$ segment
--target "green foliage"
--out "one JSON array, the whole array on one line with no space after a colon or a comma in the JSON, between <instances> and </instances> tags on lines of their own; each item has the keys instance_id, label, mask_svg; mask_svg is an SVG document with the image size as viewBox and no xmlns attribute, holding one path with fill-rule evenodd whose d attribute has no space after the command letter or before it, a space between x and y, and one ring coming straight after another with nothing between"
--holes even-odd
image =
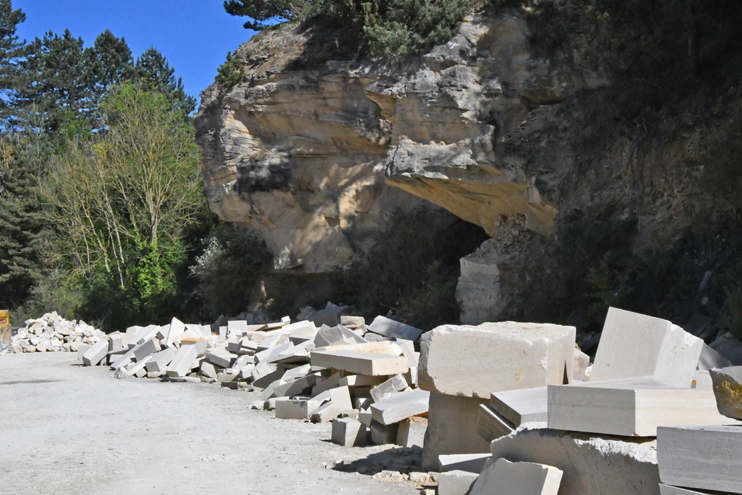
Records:
<instances>
[{"instance_id":1,"label":"green foliage","mask_svg":"<svg viewBox=\"0 0 742 495\"><path fill-rule=\"evenodd\" d=\"M421 207L411 212L395 211L379 233L374 245L363 259L358 261L336 277L337 292L332 299L356 306L367 316L392 313L405 322L425 328L431 328L437 324L458 320L459 309L455 299L455 290L459 272L459 259L473 252L487 237L480 228L457 219L432 208Z\"/></svg>"},{"instance_id":2,"label":"green foliage","mask_svg":"<svg viewBox=\"0 0 742 495\"><path fill-rule=\"evenodd\" d=\"M329 0L288 2L284 0L231 0L224 3L226 11L231 15L246 16L254 19L245 24L246 28L260 30L266 27L265 21L272 19L297 20L304 22L311 20L330 21L344 28L343 43L357 43L362 51L380 57L398 58L418 53L425 49L448 40L454 35L464 17L475 4L475 0L372 0L368 1L352 0Z\"/></svg>"},{"instance_id":3,"label":"green foliage","mask_svg":"<svg viewBox=\"0 0 742 495\"><path fill-rule=\"evenodd\" d=\"M259 31L269 26L265 22L273 19L277 19L293 20L302 14L311 2L301 0L224 0L224 7L227 13L236 16L245 16L253 19L244 24L245 29L250 29Z\"/></svg>"},{"instance_id":4,"label":"green foliage","mask_svg":"<svg viewBox=\"0 0 742 495\"><path fill-rule=\"evenodd\" d=\"M160 93L166 96L171 103L174 110L178 111L185 115L189 115L195 110L196 98L186 94L182 82L182 78L175 78L174 71L162 53L154 48L149 48L137 59L134 70L136 75L133 81L146 91Z\"/></svg>"},{"instance_id":5,"label":"green foliage","mask_svg":"<svg viewBox=\"0 0 742 495\"><path fill-rule=\"evenodd\" d=\"M231 225L227 225L215 230L203 241L206 247L202 255L196 258L195 264L190 267L191 274L197 281L196 293L203 302L205 315L210 318L215 318L221 315L235 315L247 310L248 303L253 295L253 290L263 274L271 267L273 256L263 240L254 233Z\"/></svg>"},{"instance_id":6,"label":"green foliage","mask_svg":"<svg viewBox=\"0 0 742 495\"><path fill-rule=\"evenodd\" d=\"M245 71L244 64L238 59L232 56L232 52L229 52L224 63L219 67L216 81L220 84L231 87L241 82Z\"/></svg>"},{"instance_id":7,"label":"green foliage","mask_svg":"<svg viewBox=\"0 0 742 495\"><path fill-rule=\"evenodd\" d=\"M18 25L25 21L25 14L19 9L13 10L11 0L0 0L0 119L4 120L8 118L8 102L16 85L18 76L18 64L24 53L23 43L19 42L16 34Z\"/></svg>"}]
</instances>

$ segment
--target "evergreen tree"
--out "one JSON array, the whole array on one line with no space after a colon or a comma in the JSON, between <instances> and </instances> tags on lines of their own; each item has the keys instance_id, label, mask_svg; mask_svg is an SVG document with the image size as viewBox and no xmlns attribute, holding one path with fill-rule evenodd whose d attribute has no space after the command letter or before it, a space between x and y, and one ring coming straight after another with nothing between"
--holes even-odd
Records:
<instances>
[{"instance_id":1,"label":"evergreen tree","mask_svg":"<svg viewBox=\"0 0 742 495\"><path fill-rule=\"evenodd\" d=\"M112 34L110 30L107 30L96 38L94 49L91 53L91 59L88 63L94 78L97 92L102 95L115 85L119 85L126 81L131 81L135 76L134 62L130 48L123 37L119 38Z\"/></svg>"},{"instance_id":2,"label":"evergreen tree","mask_svg":"<svg viewBox=\"0 0 742 495\"><path fill-rule=\"evenodd\" d=\"M19 9L13 10L11 0L0 0L0 118L7 119L9 115L9 108L7 102L12 96L18 74L18 61L24 52L24 44L18 40L16 33L18 25L25 21L25 14Z\"/></svg>"},{"instance_id":3,"label":"evergreen tree","mask_svg":"<svg viewBox=\"0 0 742 495\"><path fill-rule=\"evenodd\" d=\"M160 51L150 47L137 59L135 68L136 80L144 91L156 92L164 94L172 104L174 109L181 112L185 115L189 115L195 110L196 104L195 98L185 93L181 78L175 79L174 71Z\"/></svg>"},{"instance_id":4,"label":"evergreen tree","mask_svg":"<svg viewBox=\"0 0 742 495\"><path fill-rule=\"evenodd\" d=\"M276 18L280 18L292 20L302 13L307 6L307 1L297 0L224 0L224 7L227 13L234 16L244 16L253 19L244 24L244 28L258 31L267 27L265 21Z\"/></svg>"},{"instance_id":5,"label":"evergreen tree","mask_svg":"<svg viewBox=\"0 0 742 495\"><path fill-rule=\"evenodd\" d=\"M35 105L40 113L45 116L43 127L45 131L57 133L66 121L76 121L93 122L96 100L94 78L88 62L95 59L94 48L83 49L83 39L73 37L68 29L62 36L49 32L41 39L37 38L28 48L28 55L20 64L22 74L19 80L15 104L23 109Z\"/></svg>"},{"instance_id":6,"label":"evergreen tree","mask_svg":"<svg viewBox=\"0 0 742 495\"><path fill-rule=\"evenodd\" d=\"M35 192L35 179L34 170L44 162L44 141L32 135L13 135L5 134L0 145L0 307L16 307L26 300L33 286L42 277L42 267L39 257L39 249L44 227L44 217L40 207L40 202Z\"/></svg>"}]
</instances>

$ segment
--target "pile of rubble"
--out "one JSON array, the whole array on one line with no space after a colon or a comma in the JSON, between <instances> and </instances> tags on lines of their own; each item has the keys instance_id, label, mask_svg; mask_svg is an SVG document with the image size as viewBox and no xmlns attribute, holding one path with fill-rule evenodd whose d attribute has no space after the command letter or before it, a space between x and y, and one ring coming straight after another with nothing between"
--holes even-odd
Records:
<instances>
[{"instance_id":1,"label":"pile of rubble","mask_svg":"<svg viewBox=\"0 0 742 495\"><path fill-rule=\"evenodd\" d=\"M8 353L57 352L76 352L79 346L86 345L93 345L103 340L107 342L105 333L87 324L83 321L78 322L65 320L55 312L48 313L37 319L30 319L25 322L25 327L19 329L16 335L11 337L10 346L3 352Z\"/></svg>"},{"instance_id":2,"label":"pile of rubble","mask_svg":"<svg viewBox=\"0 0 742 495\"><path fill-rule=\"evenodd\" d=\"M428 473L381 473L389 479L437 481L437 495L493 494L521 495L595 495L644 494L669 495L720 491L742 494L742 479L736 454L742 444L742 366L737 340L725 335L716 350L669 321L613 308L609 310L593 361L577 348L575 327L546 324L502 322L471 326L443 325L428 332L379 316L368 325L361 317L344 315L347 308L330 305L322 311L306 311L299 322L256 323L247 319L217 321L214 325L187 325L174 318L168 326L133 327L90 344L76 344L83 365L109 365L118 378L145 377L173 381L204 381L235 389L259 391L261 399L251 407L272 410L277 418L332 422L332 441L340 445L394 444L422 448L422 471L439 472L437 477Z\"/></svg>"}]
</instances>

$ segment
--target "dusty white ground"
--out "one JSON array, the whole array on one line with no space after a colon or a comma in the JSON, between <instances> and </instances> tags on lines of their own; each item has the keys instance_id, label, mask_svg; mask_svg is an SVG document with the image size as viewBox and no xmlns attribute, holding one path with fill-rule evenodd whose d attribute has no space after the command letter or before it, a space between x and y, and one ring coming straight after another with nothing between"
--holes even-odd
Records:
<instances>
[{"instance_id":1,"label":"dusty white ground","mask_svg":"<svg viewBox=\"0 0 742 495\"><path fill-rule=\"evenodd\" d=\"M167 383L144 379L116 380L107 368L78 366L75 354L53 353L0 356L0 494L226 494L230 495L293 494L417 494L414 482L384 482L371 478L376 471L412 464L420 455L408 450L379 447L347 448L329 443L331 425L316 425L294 420L276 420L270 412L251 410L247 406L257 398L256 394L225 389L209 384Z\"/></svg>"}]
</instances>

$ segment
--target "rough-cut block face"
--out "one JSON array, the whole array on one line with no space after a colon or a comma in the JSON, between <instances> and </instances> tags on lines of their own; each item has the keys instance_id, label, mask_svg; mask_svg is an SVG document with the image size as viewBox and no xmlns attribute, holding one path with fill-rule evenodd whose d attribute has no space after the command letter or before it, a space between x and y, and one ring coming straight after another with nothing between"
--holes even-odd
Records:
<instances>
[{"instance_id":1,"label":"rough-cut block face","mask_svg":"<svg viewBox=\"0 0 742 495\"><path fill-rule=\"evenodd\" d=\"M557 325L509 322L483 324L476 327L447 325L438 327L422 336L419 370L419 385L423 389L449 395L484 398L489 399L492 392L545 386L551 384L562 384L572 376L575 335L575 328Z\"/></svg>"},{"instance_id":2,"label":"rough-cut block face","mask_svg":"<svg viewBox=\"0 0 742 495\"><path fill-rule=\"evenodd\" d=\"M688 426L684 427L658 428L657 449L659 472L662 483L669 485L705 490L713 490L734 493L742 493L742 478L739 459L742 451L742 426Z\"/></svg>"},{"instance_id":3,"label":"rough-cut block face","mask_svg":"<svg viewBox=\"0 0 742 495\"><path fill-rule=\"evenodd\" d=\"M725 416L736 419L742 419L742 367L730 367L709 371L713 384L713 388L719 412Z\"/></svg>"},{"instance_id":4,"label":"rough-cut block face","mask_svg":"<svg viewBox=\"0 0 742 495\"><path fill-rule=\"evenodd\" d=\"M673 386L685 388L690 387L703 349L703 341L668 321L640 314L613 308L609 308L590 377L591 382L647 376L653 376Z\"/></svg>"},{"instance_id":5,"label":"rough-cut block face","mask_svg":"<svg viewBox=\"0 0 742 495\"><path fill-rule=\"evenodd\" d=\"M561 470L552 466L542 464L526 462L511 462L503 458L498 459L492 458L487 461L479 477L472 487L470 495L557 495L563 474Z\"/></svg>"},{"instance_id":6,"label":"rough-cut block face","mask_svg":"<svg viewBox=\"0 0 742 495\"><path fill-rule=\"evenodd\" d=\"M553 429L623 436L656 437L657 427L690 424L713 425L729 424L734 421L718 413L712 392L708 390L682 389L672 387L651 377L646 378L548 387L548 427Z\"/></svg>"},{"instance_id":7,"label":"rough-cut block face","mask_svg":"<svg viewBox=\"0 0 742 495\"><path fill-rule=\"evenodd\" d=\"M547 387L538 387L529 389L495 392L491 394L490 405L496 411L515 426L517 427L524 423L531 422L543 422L547 420Z\"/></svg>"}]
</instances>

